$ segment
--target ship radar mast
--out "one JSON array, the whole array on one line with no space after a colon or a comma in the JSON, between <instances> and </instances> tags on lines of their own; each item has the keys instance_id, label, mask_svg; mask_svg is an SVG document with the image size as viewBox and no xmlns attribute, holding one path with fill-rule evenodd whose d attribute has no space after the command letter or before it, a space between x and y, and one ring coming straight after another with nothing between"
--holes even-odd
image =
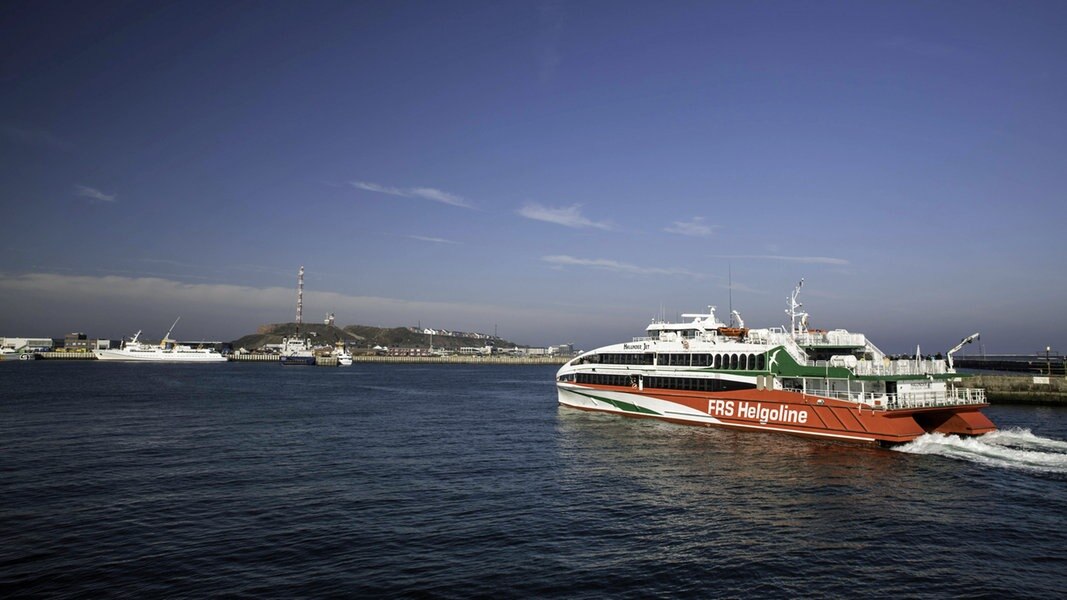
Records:
<instances>
[{"instance_id":1,"label":"ship radar mast","mask_svg":"<svg viewBox=\"0 0 1067 600\"><path fill-rule=\"evenodd\" d=\"M807 332L808 313L800 311L799 310L803 305L797 301L801 289L804 282L803 277L793 291L789 300L789 307L785 312L790 316L791 322L791 332L794 336Z\"/></svg>"}]
</instances>

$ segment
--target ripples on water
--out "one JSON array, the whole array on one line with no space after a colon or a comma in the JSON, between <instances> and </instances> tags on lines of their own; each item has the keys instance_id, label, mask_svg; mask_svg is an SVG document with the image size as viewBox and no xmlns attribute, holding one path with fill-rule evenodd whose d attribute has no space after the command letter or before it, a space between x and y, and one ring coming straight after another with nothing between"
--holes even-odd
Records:
<instances>
[{"instance_id":1,"label":"ripples on water","mask_svg":"<svg viewBox=\"0 0 1067 600\"><path fill-rule=\"evenodd\" d=\"M903 596L1060 597L1067 584L1067 476L1064 471L1067 410L998 406L987 411L1004 430L975 441L929 435L897 452L780 436L688 427L569 410L556 405L552 368L367 365L333 369L248 365L175 366L37 363L2 367L0 500L0 592L3 596L323 596L750 597Z\"/></svg>"}]
</instances>

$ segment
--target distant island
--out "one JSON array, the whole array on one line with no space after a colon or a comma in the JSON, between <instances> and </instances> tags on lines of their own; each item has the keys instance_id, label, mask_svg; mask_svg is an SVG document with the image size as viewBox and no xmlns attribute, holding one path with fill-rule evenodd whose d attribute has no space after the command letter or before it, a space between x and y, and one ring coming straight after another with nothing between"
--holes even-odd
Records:
<instances>
[{"instance_id":1,"label":"distant island","mask_svg":"<svg viewBox=\"0 0 1067 600\"><path fill-rule=\"evenodd\" d=\"M305 323L299 326L300 334L308 336L313 344L321 346L334 346L340 341L353 350L363 349L370 351L376 347L426 349L457 352L464 348L492 346L496 348L525 347L504 339L485 334L413 327L402 327L386 328L363 325L351 325L344 327L319 323ZM297 335L297 323L281 323L260 326L256 333L243 336L229 343L234 352L243 349L250 351L282 343L283 338Z\"/></svg>"}]
</instances>

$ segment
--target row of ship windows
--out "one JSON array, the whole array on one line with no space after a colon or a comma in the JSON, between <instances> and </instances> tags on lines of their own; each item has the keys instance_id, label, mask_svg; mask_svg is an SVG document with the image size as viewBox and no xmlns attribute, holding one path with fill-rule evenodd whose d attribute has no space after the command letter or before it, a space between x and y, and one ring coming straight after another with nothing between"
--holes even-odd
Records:
<instances>
[{"instance_id":1,"label":"row of ship windows","mask_svg":"<svg viewBox=\"0 0 1067 600\"><path fill-rule=\"evenodd\" d=\"M729 370L765 370L765 355L761 353L718 353L714 354L702 353L667 353L659 355L659 366L683 366L706 367ZM627 353L603 353L581 358L578 364L643 365L653 365L656 354L651 353L633 354Z\"/></svg>"},{"instance_id":2,"label":"row of ship windows","mask_svg":"<svg viewBox=\"0 0 1067 600\"><path fill-rule=\"evenodd\" d=\"M753 384L714 379L673 377L644 377L643 388L702 391L714 392L719 391L730 391L754 388ZM638 387L638 381L637 376L590 373L579 373L562 377L563 381L571 381L582 384Z\"/></svg>"}]
</instances>

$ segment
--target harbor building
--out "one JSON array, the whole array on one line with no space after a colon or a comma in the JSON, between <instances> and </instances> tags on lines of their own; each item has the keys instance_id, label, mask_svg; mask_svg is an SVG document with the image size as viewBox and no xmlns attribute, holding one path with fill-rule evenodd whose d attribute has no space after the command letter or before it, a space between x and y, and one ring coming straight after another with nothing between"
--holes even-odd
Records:
<instances>
[{"instance_id":1,"label":"harbor building","mask_svg":"<svg viewBox=\"0 0 1067 600\"><path fill-rule=\"evenodd\" d=\"M43 352L50 351L54 346L52 338L31 338L9 337L4 337L0 339L0 349L17 352Z\"/></svg>"}]
</instances>

